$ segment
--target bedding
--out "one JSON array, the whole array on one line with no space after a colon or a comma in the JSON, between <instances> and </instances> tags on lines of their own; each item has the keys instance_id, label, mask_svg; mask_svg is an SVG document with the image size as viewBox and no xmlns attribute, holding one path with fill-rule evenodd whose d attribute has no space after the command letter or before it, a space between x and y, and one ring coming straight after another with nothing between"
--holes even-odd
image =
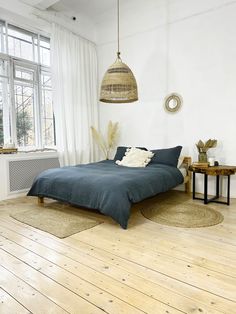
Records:
<instances>
[{"instance_id":1,"label":"bedding","mask_svg":"<svg viewBox=\"0 0 236 314\"><path fill-rule=\"evenodd\" d=\"M28 194L30 196L48 197L54 199L87 208L97 209L102 213L111 217L125 229L127 228L131 205L162 192L169 190L182 183L184 179L178 168L169 165L150 163L146 168L126 167L119 166L112 160L106 160L99 162L46 170L36 177Z\"/></svg>"}]
</instances>

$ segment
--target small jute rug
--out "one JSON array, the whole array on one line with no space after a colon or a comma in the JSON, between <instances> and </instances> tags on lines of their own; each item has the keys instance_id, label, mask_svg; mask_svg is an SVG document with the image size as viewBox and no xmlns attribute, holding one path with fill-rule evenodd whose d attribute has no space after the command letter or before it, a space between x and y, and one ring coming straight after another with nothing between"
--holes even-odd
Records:
<instances>
[{"instance_id":1,"label":"small jute rug","mask_svg":"<svg viewBox=\"0 0 236 314\"><path fill-rule=\"evenodd\" d=\"M165 200L150 202L140 210L143 216L152 221L160 224L178 227L187 228L209 227L218 224L222 222L224 218L222 214L214 209L208 205L194 204L189 201L182 199L181 202L178 198L172 197L170 193L170 199L166 198Z\"/></svg>"},{"instance_id":2,"label":"small jute rug","mask_svg":"<svg viewBox=\"0 0 236 314\"><path fill-rule=\"evenodd\" d=\"M54 235L60 238L64 238L74 234L85 230L94 227L103 222L99 219L89 217L91 214L87 217L75 208L71 206L62 204L56 202L49 205L39 206L37 204L23 205L18 205L17 212L11 213L10 216L15 219L21 222L29 225L36 228Z\"/></svg>"}]
</instances>

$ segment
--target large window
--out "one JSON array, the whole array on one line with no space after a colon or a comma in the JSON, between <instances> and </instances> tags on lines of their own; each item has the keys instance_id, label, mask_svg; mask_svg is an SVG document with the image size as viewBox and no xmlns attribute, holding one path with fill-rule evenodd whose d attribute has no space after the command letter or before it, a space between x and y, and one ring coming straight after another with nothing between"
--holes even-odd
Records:
<instances>
[{"instance_id":1,"label":"large window","mask_svg":"<svg viewBox=\"0 0 236 314\"><path fill-rule=\"evenodd\" d=\"M50 42L48 38L39 35L8 24L0 20L0 146L9 143L15 143L21 150L49 148L55 146L54 118L52 102L52 92L50 66Z\"/></svg>"}]
</instances>

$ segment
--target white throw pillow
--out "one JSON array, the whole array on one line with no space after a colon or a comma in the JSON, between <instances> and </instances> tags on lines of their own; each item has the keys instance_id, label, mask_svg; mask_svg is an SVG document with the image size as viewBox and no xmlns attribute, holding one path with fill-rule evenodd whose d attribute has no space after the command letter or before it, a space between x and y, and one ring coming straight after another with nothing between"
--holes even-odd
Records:
<instances>
[{"instance_id":1,"label":"white throw pillow","mask_svg":"<svg viewBox=\"0 0 236 314\"><path fill-rule=\"evenodd\" d=\"M155 154L150 151L146 151L133 147L127 149L125 155L120 162L118 159L116 162L116 164L123 166L132 167L146 167L147 165L151 160L151 159L154 155Z\"/></svg>"}]
</instances>

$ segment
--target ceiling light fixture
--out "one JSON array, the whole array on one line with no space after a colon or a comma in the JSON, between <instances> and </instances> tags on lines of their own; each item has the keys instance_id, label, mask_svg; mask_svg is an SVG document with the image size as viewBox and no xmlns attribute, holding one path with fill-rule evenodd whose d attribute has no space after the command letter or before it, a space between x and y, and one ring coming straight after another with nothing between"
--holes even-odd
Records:
<instances>
[{"instance_id":1,"label":"ceiling light fixture","mask_svg":"<svg viewBox=\"0 0 236 314\"><path fill-rule=\"evenodd\" d=\"M120 57L119 44L119 0L117 0L117 29L118 45L117 58L115 62L109 67L104 76L102 81L100 95L100 101L108 103L128 103L133 102L138 100L138 93L136 80L130 68L124 63L122 61Z\"/></svg>"}]
</instances>

